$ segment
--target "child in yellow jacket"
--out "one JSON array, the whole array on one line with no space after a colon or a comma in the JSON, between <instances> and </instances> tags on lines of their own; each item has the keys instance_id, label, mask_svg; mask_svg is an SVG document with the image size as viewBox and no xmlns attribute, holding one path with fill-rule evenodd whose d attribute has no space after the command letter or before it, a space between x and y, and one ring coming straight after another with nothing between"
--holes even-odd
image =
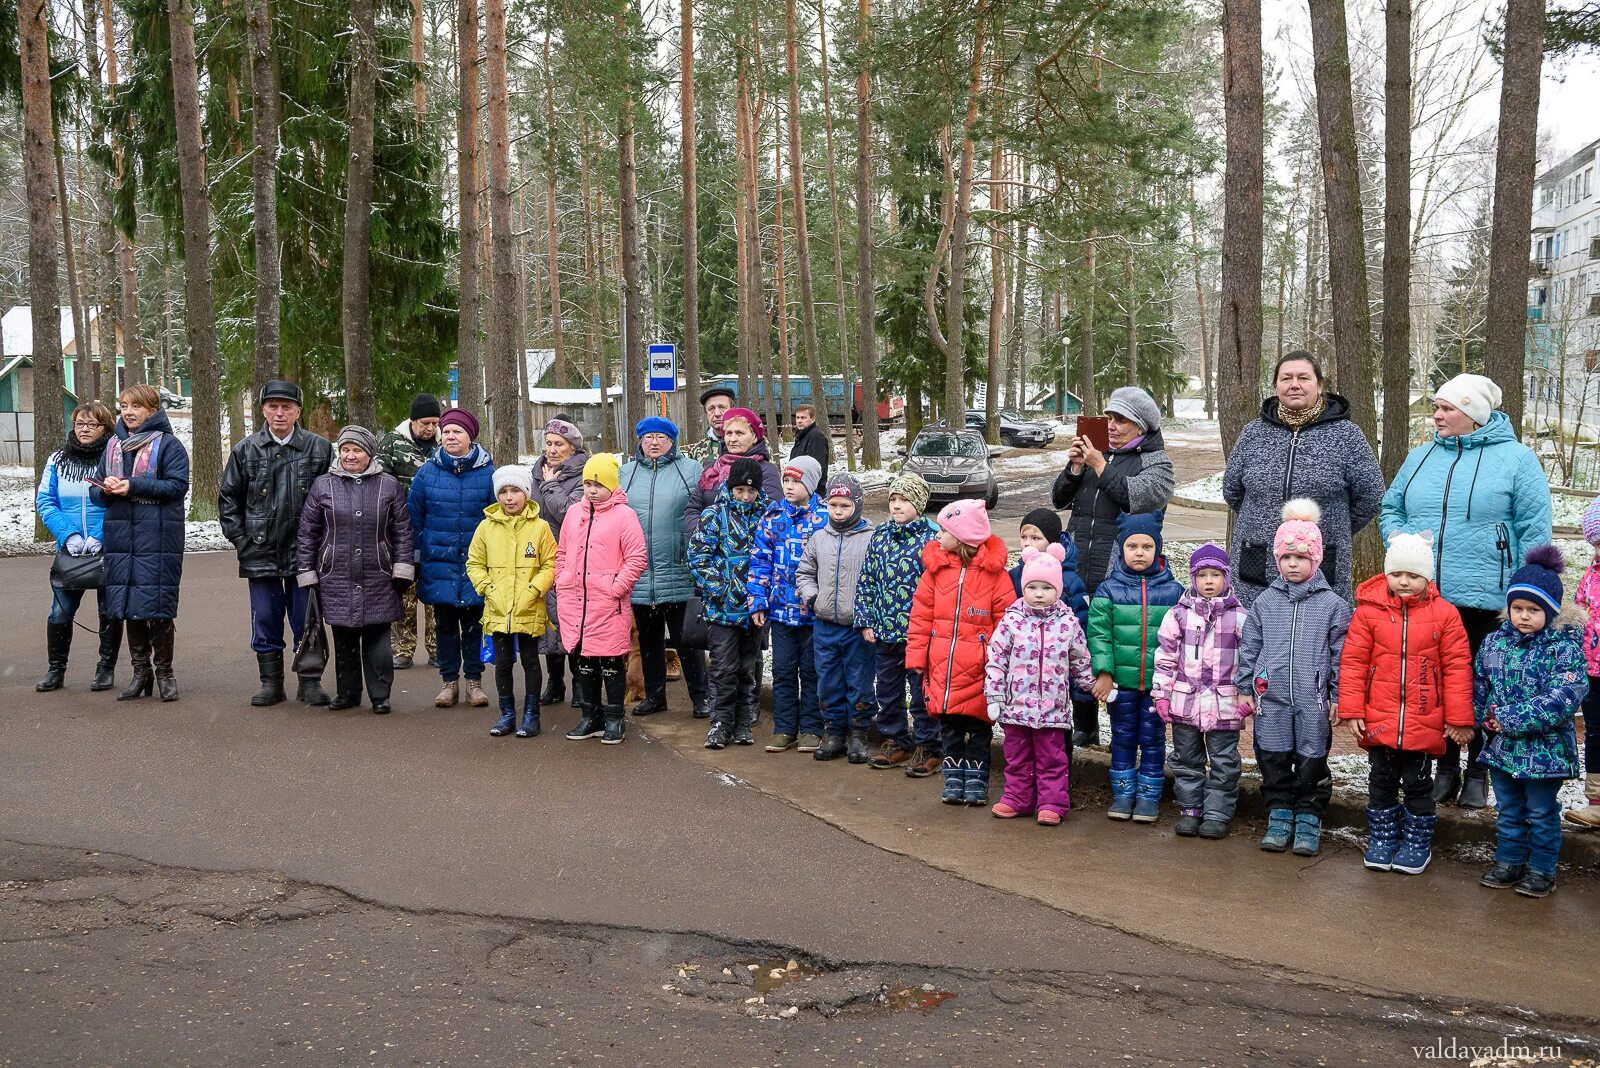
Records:
<instances>
[{"instance_id":1,"label":"child in yellow jacket","mask_svg":"<svg viewBox=\"0 0 1600 1068\"><path fill-rule=\"evenodd\" d=\"M548 629L545 600L554 582L557 545L548 523L540 517L538 504L530 500L533 485L528 467L509 464L494 471L493 484L498 503L487 507L470 543L466 570L473 587L484 599L482 631L492 637L500 717L489 734L498 737L514 732L521 739L540 734L540 691L542 683L536 639ZM520 655L525 677L522 725L516 726L513 671Z\"/></svg>"}]
</instances>

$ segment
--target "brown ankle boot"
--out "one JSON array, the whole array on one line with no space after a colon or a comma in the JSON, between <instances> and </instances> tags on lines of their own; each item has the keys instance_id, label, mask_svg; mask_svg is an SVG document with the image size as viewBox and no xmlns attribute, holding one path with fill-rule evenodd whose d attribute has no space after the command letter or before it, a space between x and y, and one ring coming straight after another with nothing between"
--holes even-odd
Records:
<instances>
[{"instance_id":1,"label":"brown ankle boot","mask_svg":"<svg viewBox=\"0 0 1600 1068\"><path fill-rule=\"evenodd\" d=\"M483 707L488 705L489 701L488 696L481 687L480 680L469 678L465 680L467 703L472 707Z\"/></svg>"},{"instance_id":2,"label":"brown ankle boot","mask_svg":"<svg viewBox=\"0 0 1600 1068\"><path fill-rule=\"evenodd\" d=\"M434 703L436 707L446 708L456 706L458 699L458 685L456 680L445 682Z\"/></svg>"}]
</instances>

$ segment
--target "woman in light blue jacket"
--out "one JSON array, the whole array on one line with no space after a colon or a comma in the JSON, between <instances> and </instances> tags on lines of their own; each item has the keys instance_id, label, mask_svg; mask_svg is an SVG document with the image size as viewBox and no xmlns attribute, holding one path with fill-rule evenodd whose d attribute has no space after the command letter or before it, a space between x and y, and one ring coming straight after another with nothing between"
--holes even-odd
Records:
<instances>
[{"instance_id":1,"label":"woman in light blue jacket","mask_svg":"<svg viewBox=\"0 0 1600 1068\"><path fill-rule=\"evenodd\" d=\"M1507 414L1497 410L1502 391L1486 376L1462 374L1445 383L1435 394L1434 437L1411 451L1383 499L1379 525L1385 545L1397 533L1431 533L1434 545L1435 569L1432 578L1444 598L1459 609L1475 657L1485 637L1498 627L1508 584L1529 549L1552 539L1552 508L1548 481L1534 452L1520 443ZM1471 743L1465 781L1459 774L1459 746L1449 742L1439 765L1433 796L1440 801L1454 800L1459 792L1462 807L1483 807L1487 800L1486 773L1478 758L1484 741L1481 730Z\"/></svg>"},{"instance_id":2,"label":"woman in light blue jacket","mask_svg":"<svg viewBox=\"0 0 1600 1068\"><path fill-rule=\"evenodd\" d=\"M70 431L65 445L48 459L37 491L36 508L38 516L55 538L57 550L77 556L102 552L104 507L92 500L88 478L98 470L115 418L109 406L97 401L78 406L72 413ZM55 691L63 686L76 614L85 591L53 589L53 601L47 625L48 670L35 686L38 692ZM96 592L99 605L99 659L91 690L111 689L122 637L122 621L105 617L102 590Z\"/></svg>"}]
</instances>

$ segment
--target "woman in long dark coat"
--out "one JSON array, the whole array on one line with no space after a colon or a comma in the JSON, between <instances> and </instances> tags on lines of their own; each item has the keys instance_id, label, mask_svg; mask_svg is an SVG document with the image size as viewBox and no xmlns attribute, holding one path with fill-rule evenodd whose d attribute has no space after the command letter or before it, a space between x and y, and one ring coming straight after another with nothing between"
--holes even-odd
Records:
<instances>
[{"instance_id":1,"label":"woman in long dark coat","mask_svg":"<svg viewBox=\"0 0 1600 1068\"><path fill-rule=\"evenodd\" d=\"M327 707L337 710L360 705L363 673L374 714L388 713L394 671L390 639L391 624L402 616L402 592L414 580L413 541L404 489L394 476L384 473L376 458L378 444L374 434L357 425L343 428L336 440L336 455L332 469L312 482L301 514L295 561L298 585L319 587L323 618L331 627L337 693Z\"/></svg>"},{"instance_id":2,"label":"woman in long dark coat","mask_svg":"<svg viewBox=\"0 0 1600 1068\"><path fill-rule=\"evenodd\" d=\"M105 600L107 618L125 620L134 675L130 685L117 698L124 701L146 696L158 685L163 702L179 698L173 668L175 625L185 546L185 500L189 486L190 468L187 450L174 433L154 386L142 384L126 388L119 396L120 416L113 428L116 440L107 446L100 465L100 486L94 490L95 502L104 506Z\"/></svg>"}]
</instances>

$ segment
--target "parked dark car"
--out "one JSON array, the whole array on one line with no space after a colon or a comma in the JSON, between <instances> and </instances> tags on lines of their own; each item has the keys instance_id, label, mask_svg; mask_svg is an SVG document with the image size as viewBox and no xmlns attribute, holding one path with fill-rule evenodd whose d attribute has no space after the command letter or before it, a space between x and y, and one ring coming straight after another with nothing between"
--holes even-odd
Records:
<instances>
[{"instance_id":1,"label":"parked dark car","mask_svg":"<svg viewBox=\"0 0 1600 1068\"><path fill-rule=\"evenodd\" d=\"M1005 445L1018 447L1043 448L1053 441L1055 434L1054 428L1047 424L1023 418L1019 413L1002 410L999 414L1000 421L999 432L1000 442ZM965 419L966 426L981 433L985 430L986 417L983 410L974 409L967 411Z\"/></svg>"},{"instance_id":2,"label":"parked dark car","mask_svg":"<svg viewBox=\"0 0 1600 1068\"><path fill-rule=\"evenodd\" d=\"M988 447L980 433L966 429L955 429L941 424L923 428L906 454L903 470L919 474L930 486L930 499L936 501L977 498L984 499L988 507L993 508L999 500L998 478L991 464Z\"/></svg>"},{"instance_id":3,"label":"parked dark car","mask_svg":"<svg viewBox=\"0 0 1600 1068\"><path fill-rule=\"evenodd\" d=\"M169 390L165 387L158 387L158 391L161 398L163 408L170 410L182 409L188 407L189 399Z\"/></svg>"}]
</instances>

